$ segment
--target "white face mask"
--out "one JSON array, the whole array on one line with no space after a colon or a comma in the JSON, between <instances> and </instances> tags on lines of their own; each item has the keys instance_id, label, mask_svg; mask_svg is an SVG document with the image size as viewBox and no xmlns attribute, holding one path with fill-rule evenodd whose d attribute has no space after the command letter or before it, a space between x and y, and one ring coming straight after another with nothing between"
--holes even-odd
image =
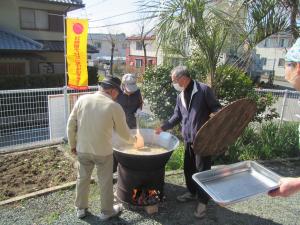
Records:
<instances>
[{"instance_id":1,"label":"white face mask","mask_svg":"<svg viewBox=\"0 0 300 225\"><path fill-rule=\"evenodd\" d=\"M180 92L182 92L184 90L183 87L182 87L177 83L173 83L173 85L174 89Z\"/></svg>"},{"instance_id":2,"label":"white face mask","mask_svg":"<svg viewBox=\"0 0 300 225\"><path fill-rule=\"evenodd\" d=\"M294 88L299 91L300 89L300 75L297 71L296 67L297 65L296 63L296 66L292 67L290 67L286 66L285 71L285 79L290 83L291 83Z\"/></svg>"}]
</instances>

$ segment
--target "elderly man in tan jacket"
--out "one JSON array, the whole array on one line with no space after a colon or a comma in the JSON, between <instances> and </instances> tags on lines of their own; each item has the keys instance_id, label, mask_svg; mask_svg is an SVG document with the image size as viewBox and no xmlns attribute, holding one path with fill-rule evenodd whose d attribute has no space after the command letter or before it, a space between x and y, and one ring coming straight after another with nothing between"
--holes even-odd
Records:
<instances>
[{"instance_id":1,"label":"elderly man in tan jacket","mask_svg":"<svg viewBox=\"0 0 300 225\"><path fill-rule=\"evenodd\" d=\"M87 94L80 97L74 106L69 118L67 126L67 131L69 143L72 153L76 154L79 163L78 168L78 175L76 187L76 195L75 204L78 218L82 218L86 216L88 205L88 199L90 180L94 167L96 165L98 182L100 187L101 203L101 207L100 220L106 220L116 215L123 209L121 204L113 205L113 161L112 134L114 130L120 137L133 144L136 138L131 134L126 122L125 114L121 106L114 101L119 94L121 81L115 77L109 77L100 82L100 87L99 92L92 94Z\"/></svg>"}]
</instances>

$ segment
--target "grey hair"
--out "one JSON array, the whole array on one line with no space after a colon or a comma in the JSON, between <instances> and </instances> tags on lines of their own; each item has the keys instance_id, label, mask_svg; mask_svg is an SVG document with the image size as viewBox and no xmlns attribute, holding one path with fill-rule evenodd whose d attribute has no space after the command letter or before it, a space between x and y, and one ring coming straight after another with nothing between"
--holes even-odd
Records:
<instances>
[{"instance_id":1,"label":"grey hair","mask_svg":"<svg viewBox=\"0 0 300 225\"><path fill-rule=\"evenodd\" d=\"M177 78L178 78L182 76L190 77L190 75L187 67L185 66L176 66L176 67L172 69L171 73L171 77L173 75Z\"/></svg>"}]
</instances>

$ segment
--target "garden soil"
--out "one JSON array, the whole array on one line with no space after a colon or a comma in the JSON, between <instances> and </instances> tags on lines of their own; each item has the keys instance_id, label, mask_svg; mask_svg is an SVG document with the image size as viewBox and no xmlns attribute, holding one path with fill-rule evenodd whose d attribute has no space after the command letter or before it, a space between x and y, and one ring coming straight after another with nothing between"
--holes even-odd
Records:
<instances>
[{"instance_id":1,"label":"garden soil","mask_svg":"<svg viewBox=\"0 0 300 225\"><path fill-rule=\"evenodd\" d=\"M58 149L58 147L52 147L30 151L0 155L0 172L1 176L0 187L0 201L6 200L10 198L30 193L47 188L53 187L62 184L76 180L76 171L74 167L74 161L63 152Z\"/></svg>"}]
</instances>

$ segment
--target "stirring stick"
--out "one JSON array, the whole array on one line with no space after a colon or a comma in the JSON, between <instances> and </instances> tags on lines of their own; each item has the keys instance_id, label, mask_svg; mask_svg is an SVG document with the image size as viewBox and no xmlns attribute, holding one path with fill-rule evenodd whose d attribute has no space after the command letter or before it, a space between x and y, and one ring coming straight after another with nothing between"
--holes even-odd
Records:
<instances>
[{"instance_id":1,"label":"stirring stick","mask_svg":"<svg viewBox=\"0 0 300 225\"><path fill-rule=\"evenodd\" d=\"M135 144L134 145L135 148L139 149L144 147L144 139L140 132L139 127L139 122L137 119L137 132L136 137L137 139Z\"/></svg>"}]
</instances>

